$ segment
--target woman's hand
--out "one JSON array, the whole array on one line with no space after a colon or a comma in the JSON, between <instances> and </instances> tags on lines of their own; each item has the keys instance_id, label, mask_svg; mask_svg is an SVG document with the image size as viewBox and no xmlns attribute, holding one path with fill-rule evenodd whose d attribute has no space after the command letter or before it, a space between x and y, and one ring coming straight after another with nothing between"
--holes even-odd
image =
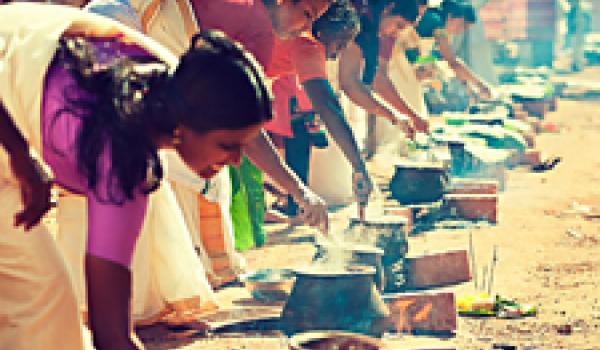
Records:
<instances>
[{"instance_id":1,"label":"woman's hand","mask_svg":"<svg viewBox=\"0 0 600 350\"><path fill-rule=\"evenodd\" d=\"M429 122L427 119L417 115L414 121L413 120L415 133L419 132L427 134L429 133Z\"/></svg>"},{"instance_id":2,"label":"woman's hand","mask_svg":"<svg viewBox=\"0 0 600 350\"><path fill-rule=\"evenodd\" d=\"M479 83L478 86L480 99L481 98L488 100L492 99L494 95L493 91L492 90L487 84L483 83Z\"/></svg>"},{"instance_id":3,"label":"woman's hand","mask_svg":"<svg viewBox=\"0 0 600 350\"><path fill-rule=\"evenodd\" d=\"M327 206L324 200L307 187L303 185L299 195L294 198L298 203L301 209L300 219L306 224L320 229L323 233L327 233L329 227Z\"/></svg>"},{"instance_id":4,"label":"woman's hand","mask_svg":"<svg viewBox=\"0 0 600 350\"><path fill-rule=\"evenodd\" d=\"M14 226L24 225L25 230L29 230L38 224L51 207L50 203L52 182L51 176L46 172L39 160L32 156L27 154L13 155L10 158L10 165L12 170L20 185L21 195L23 206L23 210L15 215Z\"/></svg>"},{"instance_id":5,"label":"woman's hand","mask_svg":"<svg viewBox=\"0 0 600 350\"><path fill-rule=\"evenodd\" d=\"M415 127L411 119L405 115L393 109L393 117L389 119L392 123L394 125L400 128L402 131L408 138L413 139L415 132Z\"/></svg>"},{"instance_id":6,"label":"woman's hand","mask_svg":"<svg viewBox=\"0 0 600 350\"><path fill-rule=\"evenodd\" d=\"M41 219L50 208L50 191L52 183L50 176L46 173L39 160L32 156L30 152L28 143L21 131L19 129L6 108L0 99L0 147L4 148L9 156L10 166L13 173L20 185L21 195L24 209L16 214L14 225L17 226L24 225L27 231L39 223Z\"/></svg>"}]
</instances>

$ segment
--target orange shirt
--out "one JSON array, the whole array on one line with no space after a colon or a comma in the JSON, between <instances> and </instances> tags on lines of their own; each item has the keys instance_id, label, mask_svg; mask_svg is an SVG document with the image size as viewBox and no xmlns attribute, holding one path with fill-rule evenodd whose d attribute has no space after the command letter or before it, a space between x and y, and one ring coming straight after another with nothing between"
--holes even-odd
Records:
<instances>
[{"instance_id":1,"label":"orange shirt","mask_svg":"<svg viewBox=\"0 0 600 350\"><path fill-rule=\"evenodd\" d=\"M306 34L292 39L284 40L276 39L271 63L267 71L267 75L275 80L273 84L274 104L274 118L266 125L265 129L276 134L289 137L293 136L291 128L291 115L289 105L290 98L294 96L298 99L299 109L307 111L313 108L310 102L302 88L301 83L313 79L327 79L325 48L312 35Z\"/></svg>"},{"instance_id":2,"label":"orange shirt","mask_svg":"<svg viewBox=\"0 0 600 350\"><path fill-rule=\"evenodd\" d=\"M317 78L326 78L326 60L324 47L309 33L287 40L279 39L274 33L268 12L261 0L193 0L191 1L200 29L220 29L231 38L241 43L248 51L252 53L263 67L267 76L274 80L273 93L275 98L274 103L274 118L264 127L269 131L287 136L291 136L289 105L289 97L297 95L299 86L296 80L296 75L301 82ZM276 79L286 76L292 76L283 82L277 84Z\"/></svg>"},{"instance_id":3,"label":"orange shirt","mask_svg":"<svg viewBox=\"0 0 600 350\"><path fill-rule=\"evenodd\" d=\"M254 55L256 59L263 68L268 67L273 57L274 43L276 36L274 32L269 14L262 0L190 0L199 26L202 30L211 29L215 29L223 31L228 37L242 44L244 48Z\"/></svg>"},{"instance_id":4,"label":"orange shirt","mask_svg":"<svg viewBox=\"0 0 600 350\"><path fill-rule=\"evenodd\" d=\"M326 79L327 75L326 70L326 63L325 50L322 44L309 34L305 34L288 40L275 39L273 54L269 67L267 69L267 75L272 78L277 78L286 75L297 75L301 83L312 79L321 78Z\"/></svg>"}]
</instances>

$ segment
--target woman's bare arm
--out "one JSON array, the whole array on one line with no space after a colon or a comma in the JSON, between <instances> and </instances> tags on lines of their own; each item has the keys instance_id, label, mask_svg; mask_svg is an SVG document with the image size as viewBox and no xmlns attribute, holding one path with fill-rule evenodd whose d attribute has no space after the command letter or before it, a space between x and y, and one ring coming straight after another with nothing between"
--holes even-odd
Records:
<instances>
[{"instance_id":1,"label":"woman's bare arm","mask_svg":"<svg viewBox=\"0 0 600 350\"><path fill-rule=\"evenodd\" d=\"M142 349L134 343L132 335L133 330L130 317L131 283L131 272L126 267L111 261L87 254L85 262L85 269L88 299L88 313L89 325L93 335L94 346L99 350L137 350Z\"/></svg>"},{"instance_id":2,"label":"woman's bare arm","mask_svg":"<svg viewBox=\"0 0 600 350\"><path fill-rule=\"evenodd\" d=\"M340 54L339 59L339 79L341 88L350 100L367 111L368 113L387 118L396 125L401 118L401 114L397 111L362 81L363 62L364 60L362 52L358 45L352 41Z\"/></svg>"},{"instance_id":3,"label":"woman's bare arm","mask_svg":"<svg viewBox=\"0 0 600 350\"><path fill-rule=\"evenodd\" d=\"M416 130L427 133L428 131L428 125L427 121L417 114L414 110L404 99L399 93L390 78L389 69L388 71L389 61L382 61L379 65L375 78L373 86L376 92L380 95L395 108L402 113L406 114L411 120Z\"/></svg>"},{"instance_id":4,"label":"woman's bare arm","mask_svg":"<svg viewBox=\"0 0 600 350\"><path fill-rule=\"evenodd\" d=\"M51 178L45 171L38 160L30 154L28 143L1 101L0 102L0 144L5 149L9 156L11 169L20 184L21 193L23 204L23 210L15 215L15 226L24 225L25 229L28 230L39 223L41 219L47 212L50 208L50 191L52 184Z\"/></svg>"},{"instance_id":5,"label":"woman's bare arm","mask_svg":"<svg viewBox=\"0 0 600 350\"><path fill-rule=\"evenodd\" d=\"M491 98L491 89L487 83L473 73L466 65L463 61L456 57L445 31L441 30L437 30L434 34L435 39L438 46L438 49L443 59L448 62L449 65L455 73L457 78L462 81L471 83L478 88L481 94L488 98Z\"/></svg>"}]
</instances>

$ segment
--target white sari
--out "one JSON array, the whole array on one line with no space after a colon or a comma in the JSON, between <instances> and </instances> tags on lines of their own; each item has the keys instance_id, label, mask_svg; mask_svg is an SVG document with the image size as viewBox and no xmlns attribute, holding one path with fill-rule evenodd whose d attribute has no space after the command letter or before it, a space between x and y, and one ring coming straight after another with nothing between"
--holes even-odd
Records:
<instances>
[{"instance_id":1,"label":"white sari","mask_svg":"<svg viewBox=\"0 0 600 350\"><path fill-rule=\"evenodd\" d=\"M137 242L131 267L132 273L132 318L138 324L147 324L162 320L173 322L185 321L180 316L187 313L199 313L217 308L216 299L207 278L206 259L201 260L196 253L186 222L169 182L163 181L160 188L150 195L145 221ZM86 243L86 213L85 198L64 193L58 200L58 231L56 237L60 249L67 261L81 310L86 311L86 297L83 265ZM141 22L136 20L134 11L121 1L107 0L95 0L88 5L93 11L97 8L104 14L113 14L120 20L136 29L141 29ZM167 157L163 152L161 160L168 175ZM182 162L181 167L186 167Z\"/></svg>"},{"instance_id":2,"label":"white sari","mask_svg":"<svg viewBox=\"0 0 600 350\"><path fill-rule=\"evenodd\" d=\"M13 216L21 207L19 187L11 173L4 149L0 148L0 194L2 209L0 213L0 348L13 350L26 349L59 349L78 350L84 347L81 329L81 321L72 284L63 260L47 228L41 224L28 233L13 226ZM33 149L41 155L40 109L45 74L58 46L59 39L64 33L81 34L93 36L111 36L122 34L125 39L136 43L174 68L177 63L176 57L148 38L118 23L73 8L36 4L0 5L0 99Z\"/></svg>"},{"instance_id":3,"label":"white sari","mask_svg":"<svg viewBox=\"0 0 600 350\"><path fill-rule=\"evenodd\" d=\"M411 26L399 33L393 49L388 68L390 79L400 97L402 97L403 101L421 117L428 118L428 113L421 85L416 76L415 68L408 60L405 54L405 50L409 45L408 41L412 39L410 31L415 31ZM401 134L396 127L383 118L377 118L376 127L376 131L377 149L381 156L405 156L406 140Z\"/></svg>"},{"instance_id":4,"label":"white sari","mask_svg":"<svg viewBox=\"0 0 600 350\"><path fill-rule=\"evenodd\" d=\"M225 169L207 184L206 181L191 173L182 163L180 159L168 155L167 179L171 182L179 204L182 210L195 246L199 253L207 272L217 278L225 276L215 276L213 266L221 264L210 259L199 238L200 218L198 214L198 196L202 188L208 186L209 192L206 197L209 201L218 202L220 207L223 226L223 236L227 252L227 263L238 275L245 267L245 262L242 256L235 251L233 227L229 210L231 203L231 184L227 169ZM199 28L189 0L128 0L131 5L140 17L143 32L153 38L176 54L181 55L187 50L191 37L198 32Z\"/></svg>"}]
</instances>

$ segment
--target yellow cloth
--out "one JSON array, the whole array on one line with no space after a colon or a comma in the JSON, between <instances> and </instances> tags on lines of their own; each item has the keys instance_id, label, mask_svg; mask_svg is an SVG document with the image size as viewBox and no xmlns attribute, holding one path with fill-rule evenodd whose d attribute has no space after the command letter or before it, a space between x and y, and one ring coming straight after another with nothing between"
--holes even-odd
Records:
<instances>
[{"instance_id":1,"label":"yellow cloth","mask_svg":"<svg viewBox=\"0 0 600 350\"><path fill-rule=\"evenodd\" d=\"M72 286L63 261L54 242L44 226L39 226L29 233L13 227L13 216L21 205L18 186L8 166L6 152L0 148L0 195L2 206L0 213L0 349L83 349L79 315ZM126 39L138 44L173 68L177 65L177 58L157 43L138 32L108 19L72 8L62 6L20 3L0 6L0 99L30 144L39 154L41 142L40 127L40 102L45 74L57 47L59 38L65 33L82 34L90 36L110 36L121 33Z\"/></svg>"}]
</instances>

